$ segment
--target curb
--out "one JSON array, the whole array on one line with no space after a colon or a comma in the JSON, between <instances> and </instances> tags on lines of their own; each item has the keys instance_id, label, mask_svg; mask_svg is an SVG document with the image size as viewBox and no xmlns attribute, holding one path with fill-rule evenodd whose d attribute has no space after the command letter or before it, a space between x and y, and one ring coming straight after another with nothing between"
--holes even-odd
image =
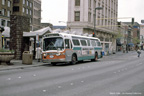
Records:
<instances>
[{"instance_id":1,"label":"curb","mask_svg":"<svg viewBox=\"0 0 144 96\"><path fill-rule=\"evenodd\" d=\"M9 70L17 69L21 69L33 67L43 66L44 64L45 63L41 64L43 63L39 64L33 65L35 64L31 65L27 65L15 66L7 66L3 68L0 68L0 71Z\"/></svg>"}]
</instances>

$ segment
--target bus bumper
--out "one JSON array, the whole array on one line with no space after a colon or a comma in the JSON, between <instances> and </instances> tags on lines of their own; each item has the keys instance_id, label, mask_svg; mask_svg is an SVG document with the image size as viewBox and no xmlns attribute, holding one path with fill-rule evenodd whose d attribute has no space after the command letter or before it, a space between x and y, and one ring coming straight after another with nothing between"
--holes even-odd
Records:
<instances>
[{"instance_id":1,"label":"bus bumper","mask_svg":"<svg viewBox=\"0 0 144 96\"><path fill-rule=\"evenodd\" d=\"M66 58L62 59L43 59L42 62L47 63L55 62L58 63L56 62L60 63L69 62L64 59Z\"/></svg>"}]
</instances>

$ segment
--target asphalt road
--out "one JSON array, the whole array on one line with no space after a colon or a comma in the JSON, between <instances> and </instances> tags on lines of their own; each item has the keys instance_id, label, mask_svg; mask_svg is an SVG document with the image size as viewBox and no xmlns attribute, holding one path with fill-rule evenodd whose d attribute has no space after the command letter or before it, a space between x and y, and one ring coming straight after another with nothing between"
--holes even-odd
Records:
<instances>
[{"instance_id":1,"label":"asphalt road","mask_svg":"<svg viewBox=\"0 0 144 96\"><path fill-rule=\"evenodd\" d=\"M119 53L114 55L108 56L106 56L102 59L96 62L93 62L87 61L83 63L79 63L75 65L62 65L52 66L48 65L36 67L33 67L21 69L10 70L0 71L0 96L144 96L144 53L143 51L140 58L137 57L137 53L135 52L130 52L128 53Z\"/></svg>"}]
</instances>

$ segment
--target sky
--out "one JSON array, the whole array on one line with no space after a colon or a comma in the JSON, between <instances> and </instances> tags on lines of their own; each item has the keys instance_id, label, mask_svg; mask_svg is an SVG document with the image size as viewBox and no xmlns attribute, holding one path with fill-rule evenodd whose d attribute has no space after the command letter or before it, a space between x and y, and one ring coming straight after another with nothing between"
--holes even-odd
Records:
<instances>
[{"instance_id":1,"label":"sky","mask_svg":"<svg viewBox=\"0 0 144 96\"><path fill-rule=\"evenodd\" d=\"M42 2L42 23L52 23L54 25L66 25L67 20L68 16L68 0L41 0ZM144 20L144 13L143 9L144 4L144 0L118 0L118 18L122 18L124 19L118 19L118 21L127 22L131 22L131 18L123 18L124 17L130 17L134 18L135 22L137 22L141 24L141 20ZM58 21L63 21L61 22Z\"/></svg>"}]
</instances>

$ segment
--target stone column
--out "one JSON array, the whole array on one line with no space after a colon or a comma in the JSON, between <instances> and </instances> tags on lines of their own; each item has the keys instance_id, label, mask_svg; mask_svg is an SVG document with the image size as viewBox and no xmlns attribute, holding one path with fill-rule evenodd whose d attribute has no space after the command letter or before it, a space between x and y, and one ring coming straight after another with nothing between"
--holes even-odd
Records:
<instances>
[{"instance_id":1,"label":"stone column","mask_svg":"<svg viewBox=\"0 0 144 96\"><path fill-rule=\"evenodd\" d=\"M15 59L19 60L22 59L23 47L24 46L23 43L23 32L26 31L24 32L29 32L30 30L30 24L29 20L30 21L28 17L16 15L11 15L10 20L10 26L11 24L10 29L10 48L11 50L15 50Z\"/></svg>"}]
</instances>

